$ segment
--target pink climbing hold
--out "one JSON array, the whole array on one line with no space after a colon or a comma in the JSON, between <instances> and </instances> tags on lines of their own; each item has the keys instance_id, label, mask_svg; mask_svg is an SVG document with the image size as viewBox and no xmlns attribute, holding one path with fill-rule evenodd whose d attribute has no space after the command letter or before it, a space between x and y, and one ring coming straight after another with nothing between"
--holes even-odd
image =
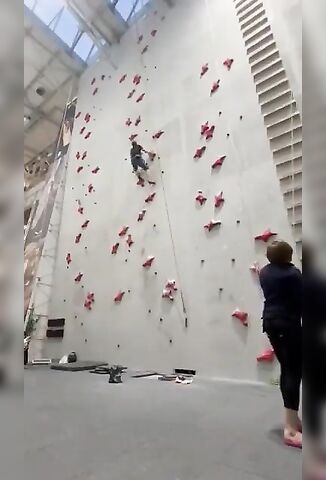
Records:
<instances>
[{"instance_id":1,"label":"pink climbing hold","mask_svg":"<svg viewBox=\"0 0 326 480\"><path fill-rule=\"evenodd\" d=\"M145 180L141 177L139 176L138 178L137 185L143 187L144 189L145 185Z\"/></svg>"},{"instance_id":2,"label":"pink climbing hold","mask_svg":"<svg viewBox=\"0 0 326 480\"><path fill-rule=\"evenodd\" d=\"M82 156L82 160L86 159L87 155L87 151L85 151Z\"/></svg>"},{"instance_id":3,"label":"pink climbing hold","mask_svg":"<svg viewBox=\"0 0 326 480\"><path fill-rule=\"evenodd\" d=\"M154 256L149 256L145 262L143 263L143 267L146 268L150 268L152 265L155 258Z\"/></svg>"},{"instance_id":4,"label":"pink climbing hold","mask_svg":"<svg viewBox=\"0 0 326 480\"><path fill-rule=\"evenodd\" d=\"M76 171L78 172L76 173L80 173L83 169L84 167L83 166L79 166Z\"/></svg>"},{"instance_id":5,"label":"pink climbing hold","mask_svg":"<svg viewBox=\"0 0 326 480\"><path fill-rule=\"evenodd\" d=\"M88 226L90 222L89 220L86 220L81 226L82 229L86 229Z\"/></svg>"},{"instance_id":6,"label":"pink climbing hold","mask_svg":"<svg viewBox=\"0 0 326 480\"><path fill-rule=\"evenodd\" d=\"M238 309L237 309L232 313L232 317L236 318L241 321L244 326L248 326L248 313L240 310Z\"/></svg>"},{"instance_id":7,"label":"pink climbing hold","mask_svg":"<svg viewBox=\"0 0 326 480\"><path fill-rule=\"evenodd\" d=\"M134 88L132 91L130 91L127 97L127 99L128 99L132 98L136 91Z\"/></svg>"},{"instance_id":8,"label":"pink climbing hold","mask_svg":"<svg viewBox=\"0 0 326 480\"><path fill-rule=\"evenodd\" d=\"M140 82L142 77L140 76L142 75L136 74L133 79L133 83L136 85L139 85Z\"/></svg>"},{"instance_id":9,"label":"pink climbing hold","mask_svg":"<svg viewBox=\"0 0 326 480\"><path fill-rule=\"evenodd\" d=\"M175 292L179 290L178 289L176 285L176 281L174 280L168 280L167 284L166 284L165 288Z\"/></svg>"},{"instance_id":10,"label":"pink climbing hold","mask_svg":"<svg viewBox=\"0 0 326 480\"><path fill-rule=\"evenodd\" d=\"M134 138L137 138L138 134L132 134L133 135L130 135L129 139L131 142L136 139Z\"/></svg>"},{"instance_id":11,"label":"pink climbing hold","mask_svg":"<svg viewBox=\"0 0 326 480\"><path fill-rule=\"evenodd\" d=\"M120 303L122 301L125 294L125 292L123 291L119 291L117 295L115 296L114 301L116 303Z\"/></svg>"},{"instance_id":12,"label":"pink climbing hold","mask_svg":"<svg viewBox=\"0 0 326 480\"><path fill-rule=\"evenodd\" d=\"M144 93L140 95L136 101L136 103L140 103L144 98L145 97L145 93Z\"/></svg>"},{"instance_id":13,"label":"pink climbing hold","mask_svg":"<svg viewBox=\"0 0 326 480\"><path fill-rule=\"evenodd\" d=\"M138 218L137 221L139 222L143 221L144 218L147 210L145 209L144 209L138 214Z\"/></svg>"},{"instance_id":14,"label":"pink climbing hold","mask_svg":"<svg viewBox=\"0 0 326 480\"><path fill-rule=\"evenodd\" d=\"M75 119L78 119L81 115L81 111L79 111L75 117Z\"/></svg>"},{"instance_id":15,"label":"pink climbing hold","mask_svg":"<svg viewBox=\"0 0 326 480\"><path fill-rule=\"evenodd\" d=\"M204 146L196 150L195 154L193 158L196 159L200 159L203 155L206 150L206 146Z\"/></svg>"},{"instance_id":16,"label":"pink climbing hold","mask_svg":"<svg viewBox=\"0 0 326 480\"><path fill-rule=\"evenodd\" d=\"M275 354L273 348L269 347L271 348L267 348L263 353L258 356L257 357L257 362L260 363L264 362L271 363L273 362L275 358Z\"/></svg>"},{"instance_id":17,"label":"pink climbing hold","mask_svg":"<svg viewBox=\"0 0 326 480\"><path fill-rule=\"evenodd\" d=\"M76 159L79 160L81 156L79 150L76 154Z\"/></svg>"},{"instance_id":18,"label":"pink climbing hold","mask_svg":"<svg viewBox=\"0 0 326 480\"><path fill-rule=\"evenodd\" d=\"M82 235L80 232L75 238L75 244L81 243L80 242Z\"/></svg>"},{"instance_id":19,"label":"pink climbing hold","mask_svg":"<svg viewBox=\"0 0 326 480\"><path fill-rule=\"evenodd\" d=\"M127 77L127 74L125 74L120 78L119 82L120 84L124 82Z\"/></svg>"},{"instance_id":20,"label":"pink climbing hold","mask_svg":"<svg viewBox=\"0 0 326 480\"><path fill-rule=\"evenodd\" d=\"M91 184L89 184L88 189L88 193L92 193L94 189L93 185Z\"/></svg>"},{"instance_id":21,"label":"pink climbing hold","mask_svg":"<svg viewBox=\"0 0 326 480\"><path fill-rule=\"evenodd\" d=\"M132 125L132 122L130 118L128 118L125 123L125 125L129 127L130 126Z\"/></svg>"},{"instance_id":22,"label":"pink climbing hold","mask_svg":"<svg viewBox=\"0 0 326 480\"><path fill-rule=\"evenodd\" d=\"M83 134L86 128L85 126L81 128L80 133L81 134Z\"/></svg>"},{"instance_id":23,"label":"pink climbing hold","mask_svg":"<svg viewBox=\"0 0 326 480\"><path fill-rule=\"evenodd\" d=\"M153 201L156 195L155 191L154 193L150 194L145 200L145 203L149 203Z\"/></svg>"},{"instance_id":24,"label":"pink climbing hold","mask_svg":"<svg viewBox=\"0 0 326 480\"><path fill-rule=\"evenodd\" d=\"M219 80L215 82L214 82L212 87L211 90L210 95L212 95L219 89L220 85L220 80Z\"/></svg>"},{"instance_id":25,"label":"pink climbing hold","mask_svg":"<svg viewBox=\"0 0 326 480\"><path fill-rule=\"evenodd\" d=\"M85 137L85 139L91 138L90 137L92 133L93 132L88 132Z\"/></svg>"},{"instance_id":26,"label":"pink climbing hold","mask_svg":"<svg viewBox=\"0 0 326 480\"><path fill-rule=\"evenodd\" d=\"M133 239L132 241L132 236L130 233L127 238L126 242L129 247L130 248L134 243Z\"/></svg>"},{"instance_id":27,"label":"pink climbing hold","mask_svg":"<svg viewBox=\"0 0 326 480\"><path fill-rule=\"evenodd\" d=\"M96 81L96 78L94 77L91 82L92 87L95 83Z\"/></svg>"},{"instance_id":28,"label":"pink climbing hold","mask_svg":"<svg viewBox=\"0 0 326 480\"><path fill-rule=\"evenodd\" d=\"M84 303L84 307L88 310L90 310L88 311L92 310L92 302L86 299Z\"/></svg>"},{"instance_id":29,"label":"pink climbing hold","mask_svg":"<svg viewBox=\"0 0 326 480\"><path fill-rule=\"evenodd\" d=\"M72 263L72 258L70 253L69 252L66 256L66 259L67 265L70 265L71 261Z\"/></svg>"},{"instance_id":30,"label":"pink climbing hold","mask_svg":"<svg viewBox=\"0 0 326 480\"><path fill-rule=\"evenodd\" d=\"M203 65L201 69L201 71L200 78L201 78L208 72L209 68L209 67L208 63L207 63Z\"/></svg>"},{"instance_id":31,"label":"pink climbing hold","mask_svg":"<svg viewBox=\"0 0 326 480\"><path fill-rule=\"evenodd\" d=\"M119 247L120 244L118 242L112 246L111 253L112 255L116 255L118 251Z\"/></svg>"},{"instance_id":32,"label":"pink climbing hold","mask_svg":"<svg viewBox=\"0 0 326 480\"><path fill-rule=\"evenodd\" d=\"M149 46L147 45L146 45L141 52L142 55L146 53L148 50Z\"/></svg>"},{"instance_id":33,"label":"pink climbing hold","mask_svg":"<svg viewBox=\"0 0 326 480\"><path fill-rule=\"evenodd\" d=\"M141 122L141 116L138 116L135 122L135 126L138 126Z\"/></svg>"},{"instance_id":34,"label":"pink climbing hold","mask_svg":"<svg viewBox=\"0 0 326 480\"><path fill-rule=\"evenodd\" d=\"M150 161L154 161L154 160L156 157L156 153L153 152L149 152L148 155Z\"/></svg>"},{"instance_id":35,"label":"pink climbing hold","mask_svg":"<svg viewBox=\"0 0 326 480\"><path fill-rule=\"evenodd\" d=\"M137 42L139 45L142 41L144 37L142 36L144 35L140 35L138 38Z\"/></svg>"},{"instance_id":36,"label":"pink climbing hold","mask_svg":"<svg viewBox=\"0 0 326 480\"><path fill-rule=\"evenodd\" d=\"M84 274L80 273L75 277L75 280L74 278L75 283L80 283L81 279L82 279L83 275Z\"/></svg>"},{"instance_id":37,"label":"pink climbing hold","mask_svg":"<svg viewBox=\"0 0 326 480\"><path fill-rule=\"evenodd\" d=\"M122 237L126 235L129 229L129 226L124 226L121 231L120 231L118 235L120 236L118 237Z\"/></svg>"},{"instance_id":38,"label":"pink climbing hold","mask_svg":"<svg viewBox=\"0 0 326 480\"><path fill-rule=\"evenodd\" d=\"M97 94L98 92L98 87L96 87L93 92L93 96Z\"/></svg>"},{"instance_id":39,"label":"pink climbing hold","mask_svg":"<svg viewBox=\"0 0 326 480\"><path fill-rule=\"evenodd\" d=\"M201 206L204 205L207 200L207 197L204 196L202 191L200 190L199 189L198 194L195 199Z\"/></svg>"},{"instance_id":40,"label":"pink climbing hold","mask_svg":"<svg viewBox=\"0 0 326 480\"><path fill-rule=\"evenodd\" d=\"M206 140L208 140L212 139L214 135L215 127L213 124L208 130L207 129L204 135L206 136Z\"/></svg>"},{"instance_id":41,"label":"pink climbing hold","mask_svg":"<svg viewBox=\"0 0 326 480\"><path fill-rule=\"evenodd\" d=\"M167 298L171 300L172 301L174 301L174 296L173 296L178 290L177 286L176 285L176 281L174 280L169 280L165 286L164 290L163 288L162 298Z\"/></svg>"},{"instance_id":42,"label":"pink climbing hold","mask_svg":"<svg viewBox=\"0 0 326 480\"><path fill-rule=\"evenodd\" d=\"M151 36L154 37L155 37L158 31L155 29L151 31Z\"/></svg>"},{"instance_id":43,"label":"pink climbing hold","mask_svg":"<svg viewBox=\"0 0 326 480\"><path fill-rule=\"evenodd\" d=\"M84 212L84 208L80 206L78 209L78 214L79 212L82 216Z\"/></svg>"},{"instance_id":44,"label":"pink climbing hold","mask_svg":"<svg viewBox=\"0 0 326 480\"><path fill-rule=\"evenodd\" d=\"M208 120L205 124L201 125L201 136L204 136L207 131L208 131L210 127L209 128L209 124Z\"/></svg>"},{"instance_id":45,"label":"pink climbing hold","mask_svg":"<svg viewBox=\"0 0 326 480\"><path fill-rule=\"evenodd\" d=\"M223 65L227 67L228 70L230 70L234 61L234 59L228 58L223 62Z\"/></svg>"},{"instance_id":46,"label":"pink climbing hold","mask_svg":"<svg viewBox=\"0 0 326 480\"><path fill-rule=\"evenodd\" d=\"M259 274L260 270L260 266L258 261L256 261L248 268L254 273Z\"/></svg>"},{"instance_id":47,"label":"pink climbing hold","mask_svg":"<svg viewBox=\"0 0 326 480\"><path fill-rule=\"evenodd\" d=\"M269 239L273 236L277 235L277 233L273 232L269 229L267 229L261 234L256 236L255 239L256 240L261 240L266 243L267 243Z\"/></svg>"},{"instance_id":48,"label":"pink climbing hold","mask_svg":"<svg viewBox=\"0 0 326 480\"><path fill-rule=\"evenodd\" d=\"M84 118L85 122L88 123L90 121L91 117L92 116L88 113L87 112Z\"/></svg>"},{"instance_id":49,"label":"pink climbing hold","mask_svg":"<svg viewBox=\"0 0 326 480\"><path fill-rule=\"evenodd\" d=\"M90 291L87 295L87 300L93 303L95 302L95 293L91 292Z\"/></svg>"},{"instance_id":50,"label":"pink climbing hold","mask_svg":"<svg viewBox=\"0 0 326 480\"><path fill-rule=\"evenodd\" d=\"M93 172L91 173L96 174L100 171L100 167L97 166L96 168L91 171Z\"/></svg>"},{"instance_id":51,"label":"pink climbing hold","mask_svg":"<svg viewBox=\"0 0 326 480\"><path fill-rule=\"evenodd\" d=\"M166 298L170 300L170 301L174 301L174 298L170 289L164 288L162 294L162 298Z\"/></svg>"},{"instance_id":52,"label":"pink climbing hold","mask_svg":"<svg viewBox=\"0 0 326 480\"><path fill-rule=\"evenodd\" d=\"M219 208L224 202L225 201L223 197L223 192L219 193L221 194L215 196L215 208Z\"/></svg>"},{"instance_id":53,"label":"pink climbing hold","mask_svg":"<svg viewBox=\"0 0 326 480\"><path fill-rule=\"evenodd\" d=\"M226 157L227 156L222 156L218 158L212 165L212 169L214 169L220 166L222 166Z\"/></svg>"},{"instance_id":54,"label":"pink climbing hold","mask_svg":"<svg viewBox=\"0 0 326 480\"><path fill-rule=\"evenodd\" d=\"M216 229L216 227L221 225L221 221L211 220L208 224L204 225L204 229L205 229L209 232L211 232L215 227Z\"/></svg>"},{"instance_id":55,"label":"pink climbing hold","mask_svg":"<svg viewBox=\"0 0 326 480\"><path fill-rule=\"evenodd\" d=\"M156 140L154 139L159 139L164 133L165 132L161 130L159 131L152 136L153 139Z\"/></svg>"}]
</instances>

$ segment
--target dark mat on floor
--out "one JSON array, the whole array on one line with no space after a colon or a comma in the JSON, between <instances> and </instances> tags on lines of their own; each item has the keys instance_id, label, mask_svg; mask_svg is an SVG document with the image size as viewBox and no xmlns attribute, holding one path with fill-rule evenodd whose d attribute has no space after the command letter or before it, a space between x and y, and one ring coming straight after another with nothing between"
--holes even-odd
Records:
<instances>
[{"instance_id":1,"label":"dark mat on floor","mask_svg":"<svg viewBox=\"0 0 326 480\"><path fill-rule=\"evenodd\" d=\"M102 366L108 366L107 362L101 362L81 361L75 362L77 363L63 364L55 363L51 365L50 369L56 370L74 372L91 370Z\"/></svg>"}]
</instances>

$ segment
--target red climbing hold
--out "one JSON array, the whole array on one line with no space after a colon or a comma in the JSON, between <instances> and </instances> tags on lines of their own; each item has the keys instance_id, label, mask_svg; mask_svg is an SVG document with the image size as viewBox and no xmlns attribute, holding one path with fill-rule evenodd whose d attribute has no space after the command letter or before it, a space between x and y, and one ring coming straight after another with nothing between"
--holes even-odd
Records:
<instances>
[{"instance_id":1,"label":"red climbing hold","mask_svg":"<svg viewBox=\"0 0 326 480\"><path fill-rule=\"evenodd\" d=\"M244 326L248 326L248 313L241 311L238 309L237 309L232 313L232 317L236 318L241 321Z\"/></svg>"},{"instance_id":2,"label":"red climbing hold","mask_svg":"<svg viewBox=\"0 0 326 480\"><path fill-rule=\"evenodd\" d=\"M121 291L120 290L114 299L115 304L116 303L120 303L122 300L125 294L125 292Z\"/></svg>"},{"instance_id":3,"label":"red climbing hold","mask_svg":"<svg viewBox=\"0 0 326 480\"><path fill-rule=\"evenodd\" d=\"M208 120L205 124L201 125L201 134L202 136L206 134L205 133L209 130L210 126L209 128L209 123Z\"/></svg>"},{"instance_id":4,"label":"red climbing hold","mask_svg":"<svg viewBox=\"0 0 326 480\"><path fill-rule=\"evenodd\" d=\"M129 226L124 226L126 227L123 227L119 234L119 237L122 237L126 235L129 229Z\"/></svg>"},{"instance_id":5,"label":"red climbing hold","mask_svg":"<svg viewBox=\"0 0 326 480\"><path fill-rule=\"evenodd\" d=\"M219 81L214 82L212 87L211 90L210 94L212 95L219 89L220 85L220 80L217 80Z\"/></svg>"},{"instance_id":6,"label":"red climbing hold","mask_svg":"<svg viewBox=\"0 0 326 480\"><path fill-rule=\"evenodd\" d=\"M141 80L141 75L137 74L136 74L133 79L133 83L136 85L140 85L139 84Z\"/></svg>"},{"instance_id":7,"label":"red climbing hold","mask_svg":"<svg viewBox=\"0 0 326 480\"><path fill-rule=\"evenodd\" d=\"M80 206L78 209L78 214L79 212L82 216L84 212L84 208Z\"/></svg>"},{"instance_id":8,"label":"red climbing hold","mask_svg":"<svg viewBox=\"0 0 326 480\"><path fill-rule=\"evenodd\" d=\"M120 84L124 82L127 77L127 75L125 74L120 78L119 82Z\"/></svg>"},{"instance_id":9,"label":"red climbing hold","mask_svg":"<svg viewBox=\"0 0 326 480\"><path fill-rule=\"evenodd\" d=\"M93 96L97 94L98 92L98 87L96 87L93 92Z\"/></svg>"},{"instance_id":10,"label":"red climbing hold","mask_svg":"<svg viewBox=\"0 0 326 480\"><path fill-rule=\"evenodd\" d=\"M273 348L267 348L264 352L257 357L257 362L261 363L262 362L266 362L271 363L273 362L275 358L275 354Z\"/></svg>"},{"instance_id":11,"label":"red climbing hold","mask_svg":"<svg viewBox=\"0 0 326 480\"><path fill-rule=\"evenodd\" d=\"M139 115L135 122L135 126L138 126L141 122L141 118Z\"/></svg>"},{"instance_id":12,"label":"red climbing hold","mask_svg":"<svg viewBox=\"0 0 326 480\"><path fill-rule=\"evenodd\" d=\"M82 156L82 160L86 159L87 155L87 151L85 151Z\"/></svg>"},{"instance_id":13,"label":"red climbing hold","mask_svg":"<svg viewBox=\"0 0 326 480\"><path fill-rule=\"evenodd\" d=\"M154 160L156 157L156 153L153 152L149 152L148 155L150 161L154 161Z\"/></svg>"},{"instance_id":14,"label":"red climbing hold","mask_svg":"<svg viewBox=\"0 0 326 480\"><path fill-rule=\"evenodd\" d=\"M155 258L154 256L149 256L145 262L143 263L143 267L145 268L149 268L151 267L153 262Z\"/></svg>"},{"instance_id":15,"label":"red climbing hold","mask_svg":"<svg viewBox=\"0 0 326 480\"><path fill-rule=\"evenodd\" d=\"M145 181L142 177L138 177L137 185L142 187L143 189L145 186Z\"/></svg>"},{"instance_id":16,"label":"red climbing hold","mask_svg":"<svg viewBox=\"0 0 326 480\"><path fill-rule=\"evenodd\" d=\"M162 298L166 298L170 300L170 301L174 301L174 298L172 294L170 289L166 288L164 288L162 294Z\"/></svg>"},{"instance_id":17,"label":"red climbing hold","mask_svg":"<svg viewBox=\"0 0 326 480\"><path fill-rule=\"evenodd\" d=\"M200 159L206 150L206 146L204 146L196 150L195 154L193 158L196 159Z\"/></svg>"},{"instance_id":18,"label":"red climbing hold","mask_svg":"<svg viewBox=\"0 0 326 480\"><path fill-rule=\"evenodd\" d=\"M218 167L218 166L222 166L224 161L226 157L227 156L222 156L218 158L212 165L212 169L214 169Z\"/></svg>"},{"instance_id":19,"label":"red climbing hold","mask_svg":"<svg viewBox=\"0 0 326 480\"><path fill-rule=\"evenodd\" d=\"M139 221L137 222L143 221L144 218L147 210L145 209L144 209L139 213L137 221Z\"/></svg>"},{"instance_id":20,"label":"red climbing hold","mask_svg":"<svg viewBox=\"0 0 326 480\"><path fill-rule=\"evenodd\" d=\"M126 243L128 244L129 248L134 244L134 240L133 242L132 237L130 233L127 238Z\"/></svg>"},{"instance_id":21,"label":"red climbing hold","mask_svg":"<svg viewBox=\"0 0 326 480\"><path fill-rule=\"evenodd\" d=\"M164 133L165 132L161 130L159 131L152 136L153 139L156 140L154 139L159 139Z\"/></svg>"},{"instance_id":22,"label":"red climbing hold","mask_svg":"<svg viewBox=\"0 0 326 480\"><path fill-rule=\"evenodd\" d=\"M75 119L78 119L81 115L81 111L79 111L75 117Z\"/></svg>"},{"instance_id":23,"label":"red climbing hold","mask_svg":"<svg viewBox=\"0 0 326 480\"><path fill-rule=\"evenodd\" d=\"M261 240L267 243L269 239L273 236L277 235L277 233L273 232L269 229L267 229L261 234L256 236L255 239L256 240Z\"/></svg>"},{"instance_id":24,"label":"red climbing hold","mask_svg":"<svg viewBox=\"0 0 326 480\"><path fill-rule=\"evenodd\" d=\"M85 137L85 139L91 138L90 137L92 132L88 132Z\"/></svg>"},{"instance_id":25,"label":"red climbing hold","mask_svg":"<svg viewBox=\"0 0 326 480\"><path fill-rule=\"evenodd\" d=\"M75 277L74 281L77 283L79 283L81 280L83 276L83 275L84 274L80 273Z\"/></svg>"},{"instance_id":26,"label":"red climbing hold","mask_svg":"<svg viewBox=\"0 0 326 480\"><path fill-rule=\"evenodd\" d=\"M76 154L76 159L79 160L80 158L80 154L79 150Z\"/></svg>"},{"instance_id":27,"label":"red climbing hold","mask_svg":"<svg viewBox=\"0 0 326 480\"><path fill-rule=\"evenodd\" d=\"M259 274L260 270L260 267L259 262L255 261L249 268L253 273Z\"/></svg>"},{"instance_id":28,"label":"red climbing hold","mask_svg":"<svg viewBox=\"0 0 326 480\"><path fill-rule=\"evenodd\" d=\"M96 80L95 76L92 80L91 85L94 85L96 81Z\"/></svg>"},{"instance_id":29,"label":"red climbing hold","mask_svg":"<svg viewBox=\"0 0 326 480\"><path fill-rule=\"evenodd\" d=\"M91 193L92 193L92 192L94 189L93 185L91 184L89 184L88 188L88 192Z\"/></svg>"},{"instance_id":30,"label":"red climbing hold","mask_svg":"<svg viewBox=\"0 0 326 480\"><path fill-rule=\"evenodd\" d=\"M148 50L149 46L147 45L146 45L141 52L142 55L146 53Z\"/></svg>"},{"instance_id":31,"label":"red climbing hold","mask_svg":"<svg viewBox=\"0 0 326 480\"><path fill-rule=\"evenodd\" d=\"M166 285L165 288L175 292L179 290L178 289L176 285L176 281L174 280L169 280Z\"/></svg>"},{"instance_id":32,"label":"red climbing hold","mask_svg":"<svg viewBox=\"0 0 326 480\"><path fill-rule=\"evenodd\" d=\"M134 88L131 92L130 91L127 97L127 99L128 99L132 98L136 91Z\"/></svg>"},{"instance_id":33,"label":"red climbing hold","mask_svg":"<svg viewBox=\"0 0 326 480\"><path fill-rule=\"evenodd\" d=\"M90 291L87 295L87 300L93 303L95 302L95 293L91 292Z\"/></svg>"},{"instance_id":34,"label":"red climbing hold","mask_svg":"<svg viewBox=\"0 0 326 480\"><path fill-rule=\"evenodd\" d=\"M212 139L214 135L215 127L213 124L208 130L207 129L204 135L206 136L206 140Z\"/></svg>"},{"instance_id":35,"label":"red climbing hold","mask_svg":"<svg viewBox=\"0 0 326 480\"><path fill-rule=\"evenodd\" d=\"M85 126L81 128L80 133L81 134L83 134L86 128Z\"/></svg>"},{"instance_id":36,"label":"red climbing hold","mask_svg":"<svg viewBox=\"0 0 326 480\"><path fill-rule=\"evenodd\" d=\"M84 119L86 122L87 123L90 121L91 115L88 113L87 112L84 118Z\"/></svg>"},{"instance_id":37,"label":"red climbing hold","mask_svg":"<svg viewBox=\"0 0 326 480\"><path fill-rule=\"evenodd\" d=\"M76 173L80 173L83 169L84 167L83 166L79 166L76 171L78 172Z\"/></svg>"},{"instance_id":38,"label":"red climbing hold","mask_svg":"<svg viewBox=\"0 0 326 480\"><path fill-rule=\"evenodd\" d=\"M119 247L120 244L118 242L112 246L111 253L112 255L116 255L118 251Z\"/></svg>"},{"instance_id":39,"label":"red climbing hold","mask_svg":"<svg viewBox=\"0 0 326 480\"><path fill-rule=\"evenodd\" d=\"M221 194L215 196L215 208L219 208L224 202L225 201L223 197L223 192L219 193Z\"/></svg>"},{"instance_id":40,"label":"red climbing hold","mask_svg":"<svg viewBox=\"0 0 326 480\"><path fill-rule=\"evenodd\" d=\"M137 44L138 43L139 45L142 41L144 37L142 36L144 35L140 35L138 38Z\"/></svg>"},{"instance_id":41,"label":"red climbing hold","mask_svg":"<svg viewBox=\"0 0 326 480\"><path fill-rule=\"evenodd\" d=\"M135 138L139 135L137 134L132 134L129 138L130 141L133 142L131 141L135 140Z\"/></svg>"},{"instance_id":42,"label":"red climbing hold","mask_svg":"<svg viewBox=\"0 0 326 480\"><path fill-rule=\"evenodd\" d=\"M90 222L91 221L87 220L81 225L82 230L83 229L87 228Z\"/></svg>"},{"instance_id":43,"label":"red climbing hold","mask_svg":"<svg viewBox=\"0 0 326 480\"><path fill-rule=\"evenodd\" d=\"M207 200L208 199L204 196L202 191L200 190L199 189L198 194L195 199L196 201L200 203L201 207Z\"/></svg>"},{"instance_id":44,"label":"red climbing hold","mask_svg":"<svg viewBox=\"0 0 326 480\"><path fill-rule=\"evenodd\" d=\"M72 261L71 255L69 252L66 256L66 261L69 266Z\"/></svg>"},{"instance_id":45,"label":"red climbing hold","mask_svg":"<svg viewBox=\"0 0 326 480\"><path fill-rule=\"evenodd\" d=\"M230 70L232 65L234 61L234 59L227 58L223 63L223 65L227 67L228 70Z\"/></svg>"},{"instance_id":46,"label":"red climbing hold","mask_svg":"<svg viewBox=\"0 0 326 480\"><path fill-rule=\"evenodd\" d=\"M141 94L143 95L140 95L136 101L136 103L137 103L141 102L144 98L145 97L145 93Z\"/></svg>"},{"instance_id":47,"label":"red climbing hold","mask_svg":"<svg viewBox=\"0 0 326 480\"><path fill-rule=\"evenodd\" d=\"M129 117L125 123L127 127L128 125L128 128L131 124L132 126L132 122L130 118Z\"/></svg>"},{"instance_id":48,"label":"red climbing hold","mask_svg":"<svg viewBox=\"0 0 326 480\"><path fill-rule=\"evenodd\" d=\"M88 310L92 310L92 302L86 299L84 303L84 307Z\"/></svg>"},{"instance_id":49,"label":"red climbing hold","mask_svg":"<svg viewBox=\"0 0 326 480\"><path fill-rule=\"evenodd\" d=\"M75 244L78 244L80 242L82 235L80 232L75 238Z\"/></svg>"},{"instance_id":50,"label":"red climbing hold","mask_svg":"<svg viewBox=\"0 0 326 480\"><path fill-rule=\"evenodd\" d=\"M97 174L99 172L100 168L98 167L96 167L96 168L92 170L93 175L94 174Z\"/></svg>"},{"instance_id":51,"label":"red climbing hold","mask_svg":"<svg viewBox=\"0 0 326 480\"><path fill-rule=\"evenodd\" d=\"M203 65L201 71L200 78L201 78L208 72L209 68L208 63L207 63Z\"/></svg>"},{"instance_id":52,"label":"red climbing hold","mask_svg":"<svg viewBox=\"0 0 326 480\"><path fill-rule=\"evenodd\" d=\"M208 224L204 225L204 228L208 230L208 232L210 232L216 227L221 225L221 221L211 220Z\"/></svg>"},{"instance_id":53,"label":"red climbing hold","mask_svg":"<svg viewBox=\"0 0 326 480\"><path fill-rule=\"evenodd\" d=\"M155 29L151 31L151 36L154 37L155 37L158 31Z\"/></svg>"},{"instance_id":54,"label":"red climbing hold","mask_svg":"<svg viewBox=\"0 0 326 480\"><path fill-rule=\"evenodd\" d=\"M154 193L150 194L145 200L145 203L149 203L153 201L156 195L155 191Z\"/></svg>"}]
</instances>

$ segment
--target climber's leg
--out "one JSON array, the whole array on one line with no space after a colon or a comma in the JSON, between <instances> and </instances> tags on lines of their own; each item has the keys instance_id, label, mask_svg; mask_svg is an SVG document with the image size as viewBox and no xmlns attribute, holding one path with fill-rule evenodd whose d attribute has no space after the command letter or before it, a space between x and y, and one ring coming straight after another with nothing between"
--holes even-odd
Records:
<instances>
[{"instance_id":1,"label":"climber's leg","mask_svg":"<svg viewBox=\"0 0 326 480\"><path fill-rule=\"evenodd\" d=\"M133 172L136 173L137 173L139 165L138 166L138 161L137 157L133 157L131 160L132 165L133 169Z\"/></svg>"},{"instance_id":2,"label":"climber's leg","mask_svg":"<svg viewBox=\"0 0 326 480\"><path fill-rule=\"evenodd\" d=\"M148 165L145 162L142 156L139 156L138 159L138 166L144 170L145 170L145 171L149 169Z\"/></svg>"}]
</instances>

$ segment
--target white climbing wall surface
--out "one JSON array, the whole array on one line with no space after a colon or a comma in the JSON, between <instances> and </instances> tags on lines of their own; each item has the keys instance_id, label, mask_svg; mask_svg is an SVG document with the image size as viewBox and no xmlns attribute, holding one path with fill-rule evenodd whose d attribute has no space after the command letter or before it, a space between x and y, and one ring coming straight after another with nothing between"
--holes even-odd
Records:
<instances>
[{"instance_id":1,"label":"white climbing wall surface","mask_svg":"<svg viewBox=\"0 0 326 480\"><path fill-rule=\"evenodd\" d=\"M168 371L172 368L192 368L203 374L237 379L270 381L278 367L256 360L269 348L261 328L262 297L258 286L257 271L265 262L266 245L269 237L293 241L246 53L233 2L179 0L171 10L164 1L155 2L146 16L138 21L112 50L112 62L117 65L117 71L106 61L99 62L88 70L81 79L77 112L71 148L50 318L66 317L64 340L48 341L45 354L55 357L74 349L82 359L106 360L134 367ZM133 174L129 156L130 137L134 136L144 148L156 153L155 159L148 161L150 168L140 180Z\"/></svg>"}]
</instances>

